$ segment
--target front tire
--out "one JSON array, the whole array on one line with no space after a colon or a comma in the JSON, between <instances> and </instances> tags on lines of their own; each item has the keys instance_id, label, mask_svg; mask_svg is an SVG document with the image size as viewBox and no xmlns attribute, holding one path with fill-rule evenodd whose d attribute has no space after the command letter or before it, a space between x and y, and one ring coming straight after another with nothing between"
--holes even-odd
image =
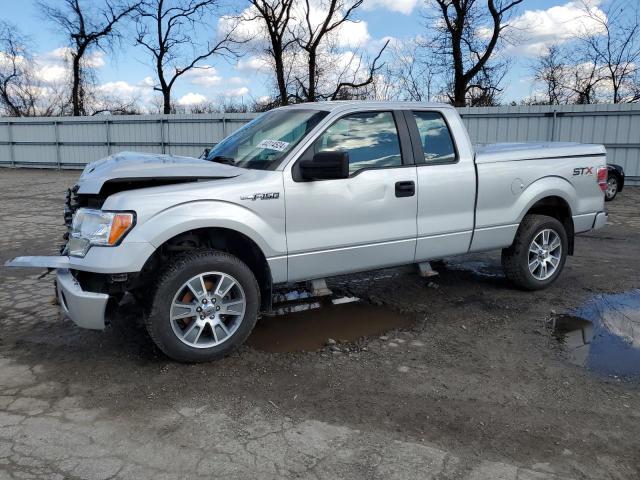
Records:
<instances>
[{"instance_id":1,"label":"front tire","mask_svg":"<svg viewBox=\"0 0 640 480\"><path fill-rule=\"evenodd\" d=\"M228 355L240 346L250 334L257 321L260 303L260 291L255 277L249 267L237 258L225 252L204 250L196 251L172 261L159 278L150 313L146 319L146 327L154 343L169 357L180 362L203 362L216 360Z\"/></svg>"},{"instance_id":2,"label":"front tire","mask_svg":"<svg viewBox=\"0 0 640 480\"><path fill-rule=\"evenodd\" d=\"M545 288L557 279L565 264L568 247L567 235L563 224L555 218L543 215L532 214L524 217L519 227L513 243L510 247L502 250L502 263L505 274L509 280L519 287L528 290L536 290Z\"/></svg>"}]
</instances>

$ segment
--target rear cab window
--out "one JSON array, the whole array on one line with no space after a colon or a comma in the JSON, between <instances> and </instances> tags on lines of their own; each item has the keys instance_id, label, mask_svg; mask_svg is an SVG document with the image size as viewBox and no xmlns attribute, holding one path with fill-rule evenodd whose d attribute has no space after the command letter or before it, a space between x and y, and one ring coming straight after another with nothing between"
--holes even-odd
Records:
<instances>
[{"instance_id":1,"label":"rear cab window","mask_svg":"<svg viewBox=\"0 0 640 480\"><path fill-rule=\"evenodd\" d=\"M457 154L451 133L447 124L441 113L433 111L412 111L411 113L416 125L422 152L422 158L417 159L418 163L428 164L453 163L457 161Z\"/></svg>"}]
</instances>

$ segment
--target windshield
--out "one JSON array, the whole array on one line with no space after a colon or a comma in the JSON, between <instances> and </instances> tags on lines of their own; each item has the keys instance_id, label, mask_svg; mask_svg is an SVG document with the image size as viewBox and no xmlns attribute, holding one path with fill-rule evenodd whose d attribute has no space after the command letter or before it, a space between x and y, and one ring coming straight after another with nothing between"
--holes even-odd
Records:
<instances>
[{"instance_id":1,"label":"windshield","mask_svg":"<svg viewBox=\"0 0 640 480\"><path fill-rule=\"evenodd\" d=\"M265 113L247 124L215 146L207 155L206 160L252 169L268 170L274 166L308 133L326 116L328 112L315 110L282 109Z\"/></svg>"}]
</instances>

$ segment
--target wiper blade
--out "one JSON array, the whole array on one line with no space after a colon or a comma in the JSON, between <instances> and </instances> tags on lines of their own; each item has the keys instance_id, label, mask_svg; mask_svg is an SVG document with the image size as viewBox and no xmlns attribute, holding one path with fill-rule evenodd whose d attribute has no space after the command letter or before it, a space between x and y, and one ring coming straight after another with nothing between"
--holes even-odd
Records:
<instances>
[{"instance_id":1,"label":"wiper blade","mask_svg":"<svg viewBox=\"0 0 640 480\"><path fill-rule=\"evenodd\" d=\"M234 158L230 157L220 156L215 156L210 160L213 162L224 164L233 165L235 165L235 161Z\"/></svg>"}]
</instances>

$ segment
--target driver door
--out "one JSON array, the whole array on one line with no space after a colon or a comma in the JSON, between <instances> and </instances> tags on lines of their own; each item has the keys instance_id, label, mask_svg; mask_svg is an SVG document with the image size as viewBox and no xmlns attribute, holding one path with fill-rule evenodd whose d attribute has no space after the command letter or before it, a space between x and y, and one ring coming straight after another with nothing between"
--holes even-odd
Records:
<instances>
[{"instance_id":1,"label":"driver door","mask_svg":"<svg viewBox=\"0 0 640 480\"><path fill-rule=\"evenodd\" d=\"M296 161L290 169L285 170L284 181L286 204L286 229L288 252L288 281L297 281L414 262L417 232L417 175L404 116L397 112L387 111L371 111L346 114L331 124ZM314 154L323 151L343 151L349 155L349 177L345 179L306 181L301 178L297 166L299 161L313 158Z\"/></svg>"}]
</instances>

